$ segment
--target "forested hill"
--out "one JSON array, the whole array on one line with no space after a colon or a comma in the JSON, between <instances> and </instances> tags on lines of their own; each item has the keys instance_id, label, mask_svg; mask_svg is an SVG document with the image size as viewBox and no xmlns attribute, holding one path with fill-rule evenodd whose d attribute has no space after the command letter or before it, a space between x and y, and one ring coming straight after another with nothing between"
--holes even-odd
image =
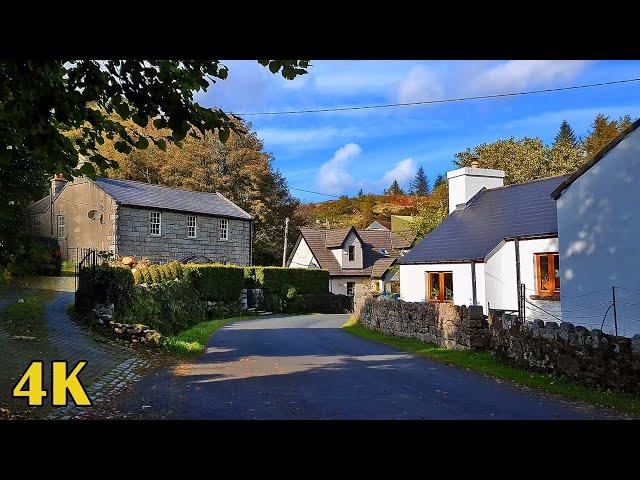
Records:
<instances>
[{"instance_id":1,"label":"forested hill","mask_svg":"<svg viewBox=\"0 0 640 480\"><path fill-rule=\"evenodd\" d=\"M413 215L417 213L416 204L421 197L410 195L372 195L364 195L353 198L344 197L339 199L317 203L301 204L298 208L298 212L307 226L317 226L317 219L324 227L327 221L331 228L353 225L358 228L364 228L375 220L388 222L391 215Z\"/></svg>"}]
</instances>

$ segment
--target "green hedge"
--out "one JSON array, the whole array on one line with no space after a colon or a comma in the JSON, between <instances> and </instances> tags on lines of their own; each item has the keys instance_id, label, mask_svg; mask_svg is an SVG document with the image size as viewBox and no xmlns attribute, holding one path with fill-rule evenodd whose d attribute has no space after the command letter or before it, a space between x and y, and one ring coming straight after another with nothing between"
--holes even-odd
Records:
<instances>
[{"instance_id":1,"label":"green hedge","mask_svg":"<svg viewBox=\"0 0 640 480\"><path fill-rule=\"evenodd\" d=\"M268 267L264 267L257 266L253 267L245 267L245 284L246 288L263 288L266 293L274 293L285 298L292 287L295 289L295 293L300 294L317 294L328 293L329 289L329 273L325 270L315 269Z\"/></svg>"},{"instance_id":2,"label":"green hedge","mask_svg":"<svg viewBox=\"0 0 640 480\"><path fill-rule=\"evenodd\" d=\"M304 294L297 295L289 301L284 302L284 306L283 311L287 313L333 313L340 314L350 312L353 308L353 304L352 297L344 295L339 295L328 293Z\"/></svg>"},{"instance_id":3,"label":"green hedge","mask_svg":"<svg viewBox=\"0 0 640 480\"><path fill-rule=\"evenodd\" d=\"M122 308L131 305L134 282L134 278L131 270L125 267L113 267L99 264L96 268L94 292L96 302L106 304L113 303L116 309ZM79 284L79 291L84 291L84 286Z\"/></svg>"},{"instance_id":4,"label":"green hedge","mask_svg":"<svg viewBox=\"0 0 640 480\"><path fill-rule=\"evenodd\" d=\"M132 285L130 302L117 311L119 319L127 323L143 324L159 331L165 335L173 335L206 319L206 304L199 299L199 294L190 281L178 279L146 286Z\"/></svg>"},{"instance_id":5,"label":"green hedge","mask_svg":"<svg viewBox=\"0 0 640 480\"><path fill-rule=\"evenodd\" d=\"M183 278L183 271L182 264L178 261L173 261L168 263L159 265L151 265L145 268L139 268L133 273L135 284L147 283L148 284L164 282L166 281Z\"/></svg>"},{"instance_id":6,"label":"green hedge","mask_svg":"<svg viewBox=\"0 0 640 480\"><path fill-rule=\"evenodd\" d=\"M189 279L198 291L202 300L211 301L230 301L234 302L240 299L242 289L244 288L244 271L243 267L215 264L186 264L183 268L185 278Z\"/></svg>"}]
</instances>

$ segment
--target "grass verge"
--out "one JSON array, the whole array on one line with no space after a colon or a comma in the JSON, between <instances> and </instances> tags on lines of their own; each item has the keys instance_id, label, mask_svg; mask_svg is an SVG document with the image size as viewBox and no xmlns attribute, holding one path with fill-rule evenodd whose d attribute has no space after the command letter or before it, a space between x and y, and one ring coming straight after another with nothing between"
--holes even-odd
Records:
<instances>
[{"instance_id":1,"label":"grass verge","mask_svg":"<svg viewBox=\"0 0 640 480\"><path fill-rule=\"evenodd\" d=\"M495 360L489 352L475 352L468 350L450 350L413 339L396 337L372 330L361 325L352 316L342 327L348 332L367 339L390 345L417 355L424 356L448 364L474 371L489 376L510 381L522 386L534 388L563 396L568 398L606 407L640 416L640 397L634 395L593 388L577 384L560 377L549 374L535 373L500 363Z\"/></svg>"},{"instance_id":2,"label":"grass verge","mask_svg":"<svg viewBox=\"0 0 640 480\"><path fill-rule=\"evenodd\" d=\"M198 354L204 352L207 341L216 330L229 323L254 317L248 317L237 317L207 321L199 323L192 327L174 336L165 337L164 346L169 350L176 353L185 354Z\"/></svg>"},{"instance_id":3,"label":"grass verge","mask_svg":"<svg viewBox=\"0 0 640 480\"><path fill-rule=\"evenodd\" d=\"M75 276L75 265L74 261L66 260L62 262L61 270L61 274L60 275L64 277L71 277Z\"/></svg>"},{"instance_id":4,"label":"grass verge","mask_svg":"<svg viewBox=\"0 0 640 480\"><path fill-rule=\"evenodd\" d=\"M8 306L0 313L0 317L4 320L11 322L31 322L44 319L45 313L45 302L51 299L52 295L48 292L38 292L34 293L30 293L18 299L16 303Z\"/></svg>"}]
</instances>

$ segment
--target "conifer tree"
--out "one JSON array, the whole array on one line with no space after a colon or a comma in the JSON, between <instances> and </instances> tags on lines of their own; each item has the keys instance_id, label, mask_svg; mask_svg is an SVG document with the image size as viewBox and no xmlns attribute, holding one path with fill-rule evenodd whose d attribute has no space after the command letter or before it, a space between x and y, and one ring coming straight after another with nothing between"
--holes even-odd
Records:
<instances>
[{"instance_id":1,"label":"conifer tree","mask_svg":"<svg viewBox=\"0 0 640 480\"><path fill-rule=\"evenodd\" d=\"M429 182L427 177L422 166L420 166L418 170L414 179L411 184L411 192L413 195L426 196L429 192Z\"/></svg>"},{"instance_id":2,"label":"conifer tree","mask_svg":"<svg viewBox=\"0 0 640 480\"><path fill-rule=\"evenodd\" d=\"M554 147L561 144L572 147L577 147L577 140L574 131L566 120L563 120L560 126L559 130L554 139Z\"/></svg>"},{"instance_id":3,"label":"conifer tree","mask_svg":"<svg viewBox=\"0 0 640 480\"><path fill-rule=\"evenodd\" d=\"M404 195L405 193L399 185L397 181L398 180L394 180L390 186L386 191L385 194L390 195Z\"/></svg>"}]
</instances>

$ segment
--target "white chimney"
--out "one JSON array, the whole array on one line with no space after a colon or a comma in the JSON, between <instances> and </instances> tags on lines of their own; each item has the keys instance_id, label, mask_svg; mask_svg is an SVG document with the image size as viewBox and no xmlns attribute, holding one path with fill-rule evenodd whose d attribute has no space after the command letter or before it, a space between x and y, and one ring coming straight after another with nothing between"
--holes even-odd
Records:
<instances>
[{"instance_id":1,"label":"white chimney","mask_svg":"<svg viewBox=\"0 0 640 480\"><path fill-rule=\"evenodd\" d=\"M504 180L505 172L501 170L478 168L478 162L473 162L471 167L464 167L447 173L449 196L449 214L456 210L456 205L464 205L477 193L484 187L488 189L503 186Z\"/></svg>"}]
</instances>

